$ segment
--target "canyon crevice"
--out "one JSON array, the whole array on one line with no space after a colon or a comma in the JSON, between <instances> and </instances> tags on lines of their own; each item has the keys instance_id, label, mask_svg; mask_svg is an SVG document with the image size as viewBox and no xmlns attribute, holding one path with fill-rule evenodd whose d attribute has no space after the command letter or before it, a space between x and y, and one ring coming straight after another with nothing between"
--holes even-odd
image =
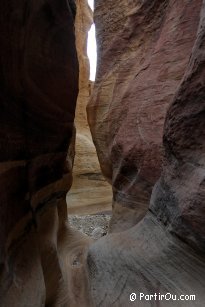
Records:
<instances>
[{"instance_id":1,"label":"canyon crevice","mask_svg":"<svg viewBox=\"0 0 205 307\"><path fill-rule=\"evenodd\" d=\"M1 43L0 98L1 107L0 118L0 181L1 185L0 206L0 307L68 306L72 307L119 306L203 307L205 299L205 170L205 0L159 0L95 1L94 19L96 27L98 51L97 80L89 93L88 60L86 54L86 34L92 21L92 15L85 1L76 0L10 1L2 0L0 4L0 39ZM71 228L68 221L69 198L79 206L79 211L89 205L81 192L82 181L77 181L73 188L77 196L66 195L72 185L72 169L75 162L74 180L94 174L101 178L101 186L97 178L95 188L104 186L100 196L105 199L108 207L108 186L102 179L86 119L85 106L87 102L88 121L102 172L113 191L112 216L108 234L100 239L95 241ZM140 300L139 293L164 295L169 293L177 296L176 300ZM195 300L179 300L180 295L195 295ZM136 293L136 301L130 301L130 293ZM80 134L75 137L75 124ZM97 194L96 203L101 202Z\"/></svg>"},{"instance_id":2,"label":"canyon crevice","mask_svg":"<svg viewBox=\"0 0 205 307\"><path fill-rule=\"evenodd\" d=\"M87 42L88 32L93 22L93 13L88 5L87 0L77 0L76 5L77 9L75 21L76 46L79 64L79 90L75 114L76 139L75 146L75 158L73 170L73 181L71 189L67 195L68 213L73 214L92 214L98 212L111 211L112 194L111 187L102 175L94 144L93 143L87 119L86 106L91 96L94 83L89 80L90 67L89 66L89 60L87 54Z\"/></svg>"}]
</instances>

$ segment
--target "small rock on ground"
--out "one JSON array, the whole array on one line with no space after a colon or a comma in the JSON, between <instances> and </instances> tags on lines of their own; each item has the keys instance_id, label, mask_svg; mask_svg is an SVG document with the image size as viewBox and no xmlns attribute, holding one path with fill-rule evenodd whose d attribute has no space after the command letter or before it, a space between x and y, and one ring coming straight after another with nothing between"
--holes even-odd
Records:
<instances>
[{"instance_id":1,"label":"small rock on ground","mask_svg":"<svg viewBox=\"0 0 205 307\"><path fill-rule=\"evenodd\" d=\"M71 227L76 228L81 232L86 234L91 237L95 239L98 239L106 234L108 230L108 226L111 216L112 215L106 214L94 214L92 215L69 215L69 222L71 226Z\"/></svg>"}]
</instances>

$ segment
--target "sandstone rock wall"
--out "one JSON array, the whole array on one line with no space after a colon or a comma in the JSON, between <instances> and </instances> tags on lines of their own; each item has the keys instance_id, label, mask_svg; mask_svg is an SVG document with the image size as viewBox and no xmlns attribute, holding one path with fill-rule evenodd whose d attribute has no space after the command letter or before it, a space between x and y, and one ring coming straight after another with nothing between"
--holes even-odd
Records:
<instances>
[{"instance_id":1,"label":"sandstone rock wall","mask_svg":"<svg viewBox=\"0 0 205 307\"><path fill-rule=\"evenodd\" d=\"M0 203L0 305L4 307L55 306L59 297L68 297L68 278L64 268L64 256L65 242L69 231L67 227L67 213L65 197L72 181L71 175L73 146L72 135L76 101L78 90L78 64L75 46L74 21L75 15L75 5L73 0L65 1L4 1L0 2L0 40L1 44L0 57L1 68L0 75L0 103L1 107L0 116L0 184L1 188Z\"/></svg>"},{"instance_id":2,"label":"sandstone rock wall","mask_svg":"<svg viewBox=\"0 0 205 307\"><path fill-rule=\"evenodd\" d=\"M128 12L133 23L125 23L126 33L122 31L123 13L127 8L122 3L123 12L115 16L116 9L122 10L118 2L107 1L108 9L107 11L102 0L96 0L96 20L99 45L101 56L97 82L94 91L93 99L88 109L91 126L104 172L112 181L114 188L114 200L125 206L130 206L129 192L137 192L133 196L132 210L139 214L139 199L145 207L144 195L147 191L139 179L140 171L145 171L145 165L150 172L144 172L144 179L154 183L154 176L160 177L153 190L149 209L144 218L138 223L135 219L128 223L130 217L120 208L118 217L115 206L113 223L118 219L117 230L111 233L90 246L87 259L92 298L95 306L141 306L182 307L203 306L205 298L205 234L204 230L205 216L204 198L205 194L204 181L205 147L205 1L127 1L133 9ZM135 50L129 43L132 39L137 44L135 33L142 35L142 40ZM160 175L160 157L164 150L164 157L161 176ZM162 137L163 125L165 114L164 108L168 108ZM133 50L132 65L128 54ZM116 230L116 224L112 224L110 230ZM146 47L154 42L153 50ZM124 55L119 46L128 51ZM162 148L158 153L151 148ZM138 26L132 28L126 27L128 24ZM142 57L138 58L138 52L142 52ZM140 61L147 64L141 67ZM123 33L129 35L125 40ZM143 156L139 159L139 150ZM116 184L116 173L119 179ZM111 44L111 37L115 43ZM115 31L115 37L111 36ZM116 155L114 160L113 151ZM133 227L127 228L135 223ZM156 294L155 298L150 296Z\"/></svg>"},{"instance_id":3,"label":"sandstone rock wall","mask_svg":"<svg viewBox=\"0 0 205 307\"><path fill-rule=\"evenodd\" d=\"M191 57L183 78L179 89L176 94L174 101L169 108L167 114L165 123L163 143L166 151L165 160L165 166L160 179L156 185L153 193L151 205L151 210L163 224L169 225L169 231L196 249L205 252L205 231L204 227L205 219L205 125L205 5L203 5L201 13L201 19L195 43L193 47Z\"/></svg>"},{"instance_id":4,"label":"sandstone rock wall","mask_svg":"<svg viewBox=\"0 0 205 307\"><path fill-rule=\"evenodd\" d=\"M99 54L97 80L88 111L91 128L103 172L113 186L114 213L110 234L93 243L87 238L70 229L67 222L67 208L65 197L72 181L71 171L74 153L74 139L73 126L75 107L78 91L78 67L74 33L74 23L75 7L73 1L25 2L4 1L0 1L0 39L1 43L0 100L1 105L0 160L1 203L0 210L0 305L4 307L63 306L81 307L104 306L118 306L203 307L205 299L205 270L204 195L205 137L204 133L205 93L205 1L172 0L96 1L96 19ZM177 297L173 300L140 300L138 293L163 295L169 293ZM180 295L195 295L195 300L179 300ZM145 214L152 187L159 177L152 193L149 211ZM130 301L130 293L136 293L136 301Z\"/></svg>"},{"instance_id":5,"label":"sandstone rock wall","mask_svg":"<svg viewBox=\"0 0 205 307\"><path fill-rule=\"evenodd\" d=\"M192 1L185 0L179 1L170 0L138 1L109 1L95 0L95 18L98 48L98 67L96 80L93 93L88 108L88 118L103 173L111 183L113 187L113 202L114 212L111 225L111 230L125 229L137 223L144 215L147 210L152 189L161 172L161 168L163 152L162 141L163 127L166 113L180 83L186 68L196 36L202 0Z\"/></svg>"},{"instance_id":6,"label":"sandstone rock wall","mask_svg":"<svg viewBox=\"0 0 205 307\"><path fill-rule=\"evenodd\" d=\"M87 0L76 0L77 12L75 22L76 45L79 63L79 93L77 101L77 105L75 115L76 139L75 152L75 159L73 171L73 185L67 196L68 212L71 214L87 214L111 210L112 196L111 187L103 177L100 168L95 147L93 143L87 119L86 107L91 95L93 87L93 82L89 80L89 60L87 54L87 42L88 32L93 22L93 14L88 5Z\"/></svg>"}]
</instances>

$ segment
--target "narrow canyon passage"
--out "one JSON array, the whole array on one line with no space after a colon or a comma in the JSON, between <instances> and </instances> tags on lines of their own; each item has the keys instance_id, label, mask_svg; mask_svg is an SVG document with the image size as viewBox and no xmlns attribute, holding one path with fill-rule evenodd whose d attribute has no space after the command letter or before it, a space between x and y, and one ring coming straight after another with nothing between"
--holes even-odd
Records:
<instances>
[{"instance_id":1,"label":"narrow canyon passage","mask_svg":"<svg viewBox=\"0 0 205 307\"><path fill-rule=\"evenodd\" d=\"M76 46L78 55L79 65L79 90L75 114L75 126L76 130L75 151L75 157L73 169L73 181L71 189L68 193L66 198L68 206L69 222L74 226L88 234L92 235L92 233L98 235L106 233L109 219L111 214L112 194L111 187L103 176L100 167L97 155L88 124L87 117L86 108L93 91L95 75L97 51L95 44L95 35L93 25L93 1L89 1L90 7L88 6L87 1L76 1L77 9L75 24Z\"/></svg>"},{"instance_id":2,"label":"narrow canyon passage","mask_svg":"<svg viewBox=\"0 0 205 307\"><path fill-rule=\"evenodd\" d=\"M0 307L134 307L204 307L205 297L205 147L205 0L142 0L94 0L94 16L86 0L43 0L29 1L1 0L0 5L0 105L0 260ZM80 220L68 220L72 216L111 212L109 232L94 236L91 231L88 236L73 228L72 223L80 224ZM94 17L98 56L95 83L89 82L89 64L86 50L87 36Z\"/></svg>"}]
</instances>

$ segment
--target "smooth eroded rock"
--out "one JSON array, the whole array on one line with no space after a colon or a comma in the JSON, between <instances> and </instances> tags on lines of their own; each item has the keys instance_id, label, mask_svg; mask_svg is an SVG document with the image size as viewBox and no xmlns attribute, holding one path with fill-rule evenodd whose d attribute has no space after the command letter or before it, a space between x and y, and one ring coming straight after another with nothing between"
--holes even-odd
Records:
<instances>
[{"instance_id":1,"label":"smooth eroded rock","mask_svg":"<svg viewBox=\"0 0 205 307\"><path fill-rule=\"evenodd\" d=\"M73 156L73 125L78 88L78 63L75 45L74 23L75 15L75 4L73 0L65 1L4 1L0 2L0 39L1 43L0 58L1 65L0 78L0 102L1 106L0 119L0 182L1 186L0 207L0 303L2 307L11 307L56 305L60 295L68 302L68 277L64 270L66 241L69 233L69 228L67 224L66 194L71 185L72 179L71 172Z\"/></svg>"},{"instance_id":2,"label":"smooth eroded rock","mask_svg":"<svg viewBox=\"0 0 205 307\"><path fill-rule=\"evenodd\" d=\"M153 186L160 175L161 169L163 152L162 139L164 122L168 106L172 101L186 69L187 65L196 36L202 0L192 1L157 0L151 1L108 1L96 0L95 5L95 18L98 49L98 65L96 82L88 108L88 118L103 173L111 183L113 188L113 204L114 210L110 230L115 231L126 229L135 224L144 216L147 210Z\"/></svg>"}]
</instances>

